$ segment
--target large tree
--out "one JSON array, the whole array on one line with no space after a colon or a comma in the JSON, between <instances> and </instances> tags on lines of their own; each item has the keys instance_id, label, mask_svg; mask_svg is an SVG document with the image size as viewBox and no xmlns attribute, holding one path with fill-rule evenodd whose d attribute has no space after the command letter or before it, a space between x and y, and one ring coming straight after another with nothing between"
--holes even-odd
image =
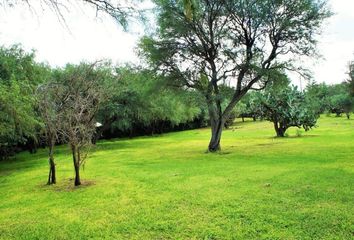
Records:
<instances>
[{"instance_id":1,"label":"large tree","mask_svg":"<svg viewBox=\"0 0 354 240\"><path fill-rule=\"evenodd\" d=\"M158 29L156 35L143 38L141 44L142 52L155 67L175 81L188 87L195 88L204 95L208 106L211 126L211 137L208 149L212 152L219 150L222 131L224 123L231 111L235 106L250 89L257 88L263 88L267 78L274 69L285 68L293 68L290 64L293 57L301 55L311 56L315 53L316 36L319 32L322 21L331 15L326 6L326 1L306 0L201 0L192 1L191 13L187 12L185 6L179 0L156 0ZM220 93L220 86L223 82L233 86L234 91L227 104L223 109Z\"/></svg>"}]
</instances>

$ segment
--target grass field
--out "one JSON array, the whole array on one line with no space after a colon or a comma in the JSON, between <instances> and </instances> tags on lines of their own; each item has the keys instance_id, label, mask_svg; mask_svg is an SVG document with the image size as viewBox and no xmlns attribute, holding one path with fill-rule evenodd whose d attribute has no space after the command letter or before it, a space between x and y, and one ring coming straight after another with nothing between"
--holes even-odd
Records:
<instances>
[{"instance_id":1,"label":"grass field","mask_svg":"<svg viewBox=\"0 0 354 240\"><path fill-rule=\"evenodd\" d=\"M205 154L210 132L209 128L166 134L154 137L142 137L130 140L101 141L93 151L81 174L84 185L77 188L73 187L73 165L65 145L57 149L57 185L45 186L48 170L46 151L41 149L37 154L20 153L12 160L0 162L0 239L354 239L354 120L322 116L318 123L319 127L309 132L303 132L299 137L295 129L289 130L290 136L284 139L274 138L274 131L268 122L254 122L237 123L234 130L224 131L222 142L222 152L217 154Z\"/></svg>"}]
</instances>

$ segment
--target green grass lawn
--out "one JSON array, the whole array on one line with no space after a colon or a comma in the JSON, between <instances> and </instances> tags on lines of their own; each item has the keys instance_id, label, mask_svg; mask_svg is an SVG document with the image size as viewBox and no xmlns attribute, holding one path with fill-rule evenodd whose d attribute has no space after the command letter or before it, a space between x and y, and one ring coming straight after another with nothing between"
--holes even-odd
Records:
<instances>
[{"instance_id":1,"label":"green grass lawn","mask_svg":"<svg viewBox=\"0 0 354 240\"><path fill-rule=\"evenodd\" d=\"M0 239L354 239L354 120L322 116L318 123L319 127L309 132L302 132L300 138L295 129L290 129L288 138L281 139L273 137L275 133L270 122L237 122L233 129L223 132L222 152L215 154L205 153L210 133L209 128L166 134L160 136L99 142L87 162L81 174L83 186L73 187L74 172L71 157L65 145L57 149L57 185L45 186L48 172L47 153L44 149L33 155L22 153L17 155L15 159L0 162Z\"/></svg>"}]
</instances>

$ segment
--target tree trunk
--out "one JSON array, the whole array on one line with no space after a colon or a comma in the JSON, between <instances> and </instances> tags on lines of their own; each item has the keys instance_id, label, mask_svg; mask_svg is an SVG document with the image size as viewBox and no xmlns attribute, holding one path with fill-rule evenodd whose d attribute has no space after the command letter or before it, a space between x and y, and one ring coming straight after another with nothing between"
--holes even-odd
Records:
<instances>
[{"instance_id":1,"label":"tree trunk","mask_svg":"<svg viewBox=\"0 0 354 240\"><path fill-rule=\"evenodd\" d=\"M285 135L286 128L282 126L281 125L281 124L276 121L272 122L274 123L274 127L277 135L277 137L284 137Z\"/></svg>"},{"instance_id":2,"label":"tree trunk","mask_svg":"<svg viewBox=\"0 0 354 240\"><path fill-rule=\"evenodd\" d=\"M285 135L285 131L281 128L279 128L277 132L277 137L284 137Z\"/></svg>"},{"instance_id":3,"label":"tree trunk","mask_svg":"<svg viewBox=\"0 0 354 240\"><path fill-rule=\"evenodd\" d=\"M53 153L54 155L54 142L51 142L49 145L49 173L47 185L48 183L48 185L52 184L56 184L56 170L54 158Z\"/></svg>"},{"instance_id":4,"label":"tree trunk","mask_svg":"<svg viewBox=\"0 0 354 240\"><path fill-rule=\"evenodd\" d=\"M75 174L75 186L77 186L81 185L80 176L80 171L79 173L80 168L80 165L79 152L76 146L72 146L73 163L74 164Z\"/></svg>"},{"instance_id":5,"label":"tree trunk","mask_svg":"<svg viewBox=\"0 0 354 240\"><path fill-rule=\"evenodd\" d=\"M216 119L211 119L211 139L209 143L208 150L210 152L215 152L221 150L220 144L221 136L224 124L224 121L220 118Z\"/></svg>"},{"instance_id":6,"label":"tree trunk","mask_svg":"<svg viewBox=\"0 0 354 240\"><path fill-rule=\"evenodd\" d=\"M75 186L77 186L81 185L80 175L79 171L80 167L79 164L76 164L74 165L75 169Z\"/></svg>"},{"instance_id":7,"label":"tree trunk","mask_svg":"<svg viewBox=\"0 0 354 240\"><path fill-rule=\"evenodd\" d=\"M346 113L346 116L349 121L350 119L350 113Z\"/></svg>"}]
</instances>

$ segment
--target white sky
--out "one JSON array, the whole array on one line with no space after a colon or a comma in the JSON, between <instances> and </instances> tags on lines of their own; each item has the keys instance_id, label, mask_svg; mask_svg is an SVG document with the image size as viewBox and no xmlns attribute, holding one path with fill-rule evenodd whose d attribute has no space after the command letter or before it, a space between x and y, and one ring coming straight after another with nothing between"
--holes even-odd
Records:
<instances>
[{"instance_id":1,"label":"white sky","mask_svg":"<svg viewBox=\"0 0 354 240\"><path fill-rule=\"evenodd\" d=\"M32 13L26 5L7 9L0 9L0 45L8 46L15 43L20 43L26 50L36 49L37 60L47 62L53 66L62 66L68 63L77 63L83 60L93 61L99 59L111 59L116 63L133 62L139 61L135 51L137 41L143 34L142 28L135 24L130 27L129 33L123 31L113 20L108 17L97 18L94 10L90 8L82 8L78 5L71 5L69 11L64 13L68 29L58 21L58 17L46 8L42 9L35 7L36 11ZM328 0L335 14L324 24L324 31L318 46L319 52L323 55L323 59L314 59L307 67L311 69L317 82L338 83L346 79L347 63L354 58L354 0ZM292 76L294 83L298 84L300 78Z\"/></svg>"}]
</instances>

